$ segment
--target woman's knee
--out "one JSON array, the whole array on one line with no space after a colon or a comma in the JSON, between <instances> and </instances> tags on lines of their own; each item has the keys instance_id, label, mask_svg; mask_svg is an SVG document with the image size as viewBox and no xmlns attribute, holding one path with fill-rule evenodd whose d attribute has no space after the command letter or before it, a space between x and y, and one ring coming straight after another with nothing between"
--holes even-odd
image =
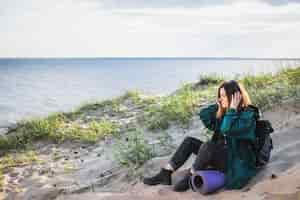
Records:
<instances>
[{"instance_id":1,"label":"woman's knee","mask_svg":"<svg viewBox=\"0 0 300 200\"><path fill-rule=\"evenodd\" d=\"M200 140L196 138L190 136L186 136L183 141L182 143L185 145L197 146L199 148L203 142Z\"/></svg>"},{"instance_id":2,"label":"woman's knee","mask_svg":"<svg viewBox=\"0 0 300 200\"><path fill-rule=\"evenodd\" d=\"M186 136L183 141L185 143L190 143L194 140L196 139L190 136Z\"/></svg>"},{"instance_id":3,"label":"woman's knee","mask_svg":"<svg viewBox=\"0 0 300 200\"><path fill-rule=\"evenodd\" d=\"M183 142L192 143L204 143L202 141L194 137L188 136L185 137Z\"/></svg>"}]
</instances>

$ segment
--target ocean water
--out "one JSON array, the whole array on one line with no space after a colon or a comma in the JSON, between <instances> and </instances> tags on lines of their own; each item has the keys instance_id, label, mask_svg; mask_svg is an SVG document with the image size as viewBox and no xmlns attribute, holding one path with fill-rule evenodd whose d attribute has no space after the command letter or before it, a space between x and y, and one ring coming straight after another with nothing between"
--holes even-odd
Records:
<instances>
[{"instance_id":1,"label":"ocean water","mask_svg":"<svg viewBox=\"0 0 300 200\"><path fill-rule=\"evenodd\" d=\"M207 74L216 73L230 78L247 73L254 74L271 72L275 72L284 67L292 66L300 60L258 59L235 59L213 58L100 58L98 59L0 59L0 129L19 120L39 116L43 116L55 111L69 111L84 102L90 101L107 99L124 94L125 90L131 90L135 89L148 94L168 94L180 87L184 83L198 81L200 74Z\"/></svg>"}]
</instances>

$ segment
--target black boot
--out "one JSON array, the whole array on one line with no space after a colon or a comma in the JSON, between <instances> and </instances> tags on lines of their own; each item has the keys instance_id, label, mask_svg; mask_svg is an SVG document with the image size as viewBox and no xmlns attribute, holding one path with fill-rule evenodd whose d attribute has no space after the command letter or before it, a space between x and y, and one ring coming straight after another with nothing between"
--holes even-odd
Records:
<instances>
[{"instance_id":1,"label":"black boot","mask_svg":"<svg viewBox=\"0 0 300 200\"><path fill-rule=\"evenodd\" d=\"M149 185L155 185L160 184L167 185L171 185L171 175L173 171L162 168L161 167L161 171L156 175L152 177L145 178L143 179L143 183Z\"/></svg>"},{"instance_id":2,"label":"black boot","mask_svg":"<svg viewBox=\"0 0 300 200\"><path fill-rule=\"evenodd\" d=\"M182 179L175 184L173 190L177 192L183 192L189 189L190 187L190 180L192 176L192 175L189 171Z\"/></svg>"}]
</instances>

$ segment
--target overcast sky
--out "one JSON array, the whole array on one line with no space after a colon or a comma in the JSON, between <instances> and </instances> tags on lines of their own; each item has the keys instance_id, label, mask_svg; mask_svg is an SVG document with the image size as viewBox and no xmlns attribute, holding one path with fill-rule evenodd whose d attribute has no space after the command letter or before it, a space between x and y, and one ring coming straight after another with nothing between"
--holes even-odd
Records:
<instances>
[{"instance_id":1,"label":"overcast sky","mask_svg":"<svg viewBox=\"0 0 300 200\"><path fill-rule=\"evenodd\" d=\"M284 57L295 57L300 58L300 0L235 0L222 1L216 0L22 0L0 0L0 57L199 57L273 57L277 58Z\"/></svg>"}]
</instances>

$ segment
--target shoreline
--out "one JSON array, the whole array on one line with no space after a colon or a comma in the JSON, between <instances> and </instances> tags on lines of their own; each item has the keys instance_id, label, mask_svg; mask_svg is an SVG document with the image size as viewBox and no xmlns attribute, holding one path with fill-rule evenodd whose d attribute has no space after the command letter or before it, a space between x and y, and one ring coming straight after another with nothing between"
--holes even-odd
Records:
<instances>
[{"instance_id":1,"label":"shoreline","mask_svg":"<svg viewBox=\"0 0 300 200\"><path fill-rule=\"evenodd\" d=\"M86 65L87 69L83 71L88 74L92 74L94 68L96 73L110 72L109 68L105 67L109 62L91 62L95 64L85 62L62 62L57 66L67 65L66 74L71 74L60 78L68 80L66 87L62 87L66 82L56 78L47 78L44 80L36 78L49 72L49 76L57 77L61 67L56 70L51 70L51 62L34 62L32 67L30 62L23 65L21 61L17 66L22 69L20 72L14 70L14 65L6 67L5 63L0 64L4 83L0 90L5 94L2 99L1 109L0 124L4 128L23 120L41 116L45 117L54 112L61 112L70 111L85 102L98 99L102 101L112 99L124 94L127 90L120 88L114 82L116 81L103 81L108 86L99 88L93 86L103 82L95 81L95 75L90 75L93 85L85 78L78 80L78 70L73 70L72 66L82 66ZM158 76L165 78L169 85L164 87L159 86L165 84L160 82L161 78L154 78L151 83L149 78L149 83L154 85L147 87L148 81L141 81L156 75L154 72L160 69L148 70L151 62L145 62L145 67L146 68L139 68L144 62L130 62L127 64L131 66L127 69L132 69L140 74L138 80L135 84L127 84L128 81L121 81L127 83L122 87L135 89L137 84L141 88L143 92L155 95L161 92L166 96L180 88L182 83L196 82L199 78L200 74L209 74L209 71L216 71L224 66L225 70L228 66L228 73L224 74L224 78L236 72L241 72L236 76L274 73L285 67L292 67L297 66L297 62L281 62L277 61L271 62L229 62L231 61L201 62L196 61L190 62L165 62L161 61L153 62L167 67L161 72L167 74L164 76ZM111 65L117 70L121 69L121 74L124 75L126 80L131 80L132 76L122 72L121 68L122 64L127 62L117 62ZM172 66L177 72L175 74L180 74L181 69L183 73L177 78L167 78L174 75L172 71ZM29 69L33 71L33 75L22 75ZM81 81L82 85L87 87L84 88L78 83L80 87L71 85L77 84L76 81ZM185 74L185 66L191 64L186 70L191 71ZM38 83L43 81L43 86L39 86L34 83ZM18 77L22 80L23 77L25 81L18 81ZM108 68L104 70L97 70L100 68ZM148 73L141 73L144 69ZM14 87L14 82L19 83ZM57 92L51 88L57 88ZM38 67L41 63L43 68ZM207 70L203 67L208 65ZM239 69L240 65L245 67ZM54 84L53 87L46 86ZM115 75L110 78L115 79ZM179 80L184 81L179 84ZM7 76L3 75L9 72ZM78 68L80 71L84 69ZM253 65L255 67L248 67ZM120 77L118 73L117 78ZM33 83L29 84L31 80ZM22 92L23 90L29 92Z\"/></svg>"},{"instance_id":2,"label":"shoreline","mask_svg":"<svg viewBox=\"0 0 300 200\"><path fill-rule=\"evenodd\" d=\"M215 60L215 59L222 60L267 60L285 60L300 61L300 58L286 58L282 57L278 58L279 57L274 58L266 57L223 57L0 57L0 61L2 58L3 60L8 59L6 60L13 59L196 59Z\"/></svg>"},{"instance_id":3,"label":"shoreline","mask_svg":"<svg viewBox=\"0 0 300 200\"><path fill-rule=\"evenodd\" d=\"M0 135L5 135L11 131L15 130L17 124L22 121L28 121L33 119L44 118L55 113L70 113L82 106L90 104L101 103L101 102L112 101L113 99L117 99L122 97L126 95L126 93L134 92L138 92L139 94L144 96L163 97L172 96L170 95L176 94L176 92L182 88L182 85L196 85L200 82L199 80L196 82L185 82L183 83L176 89L167 93L161 94L151 94L143 93L138 90L126 90L121 94L117 96L113 96L110 98L104 98L100 100L96 99L97 98L92 99L88 99L80 102L77 104L65 109L59 109L55 110L45 113L39 114L35 114L15 120L3 120L7 122L6 123L0 124ZM256 75L252 74L246 74L248 73L242 74L244 75L239 74L239 77L248 76L252 77L259 76L265 76L263 75L270 76L270 74L272 74L277 73L285 69L294 68L298 65L294 65L296 66L283 67L276 72L268 73L260 73ZM228 79L229 78L222 75L211 74L209 75L204 75L204 78L214 77L214 76L218 78ZM300 61L300 57L299 59L290 59L293 60ZM205 83L202 85L205 86Z\"/></svg>"}]
</instances>

